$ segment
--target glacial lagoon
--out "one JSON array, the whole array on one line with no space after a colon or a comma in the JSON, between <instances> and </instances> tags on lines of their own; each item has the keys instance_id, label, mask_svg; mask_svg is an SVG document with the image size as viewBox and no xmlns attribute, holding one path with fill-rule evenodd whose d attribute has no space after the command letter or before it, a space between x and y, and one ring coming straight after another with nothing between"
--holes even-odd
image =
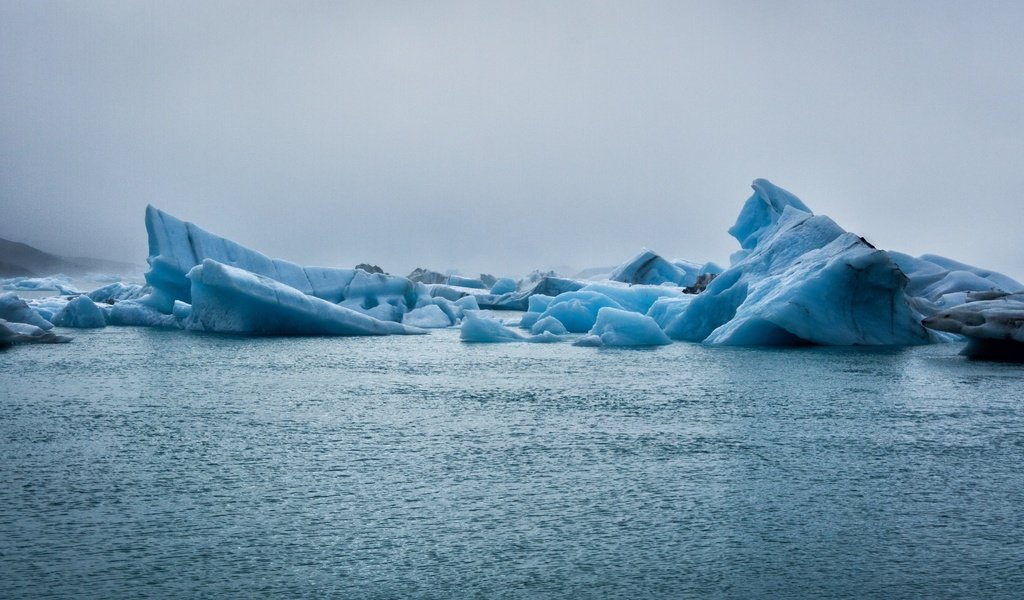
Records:
<instances>
[{"instance_id":1,"label":"glacial lagoon","mask_svg":"<svg viewBox=\"0 0 1024 600\"><path fill-rule=\"evenodd\" d=\"M715 348L683 342L652 349L581 348L567 344L467 344L453 327L422 336L264 338L133 327L74 330L71 344L17 346L0 353L0 597L337 597L514 598L581 597L741 598L1017 598L1024 587L1024 380L1020 366L972 361L958 355L959 343L889 348Z\"/></svg>"}]
</instances>

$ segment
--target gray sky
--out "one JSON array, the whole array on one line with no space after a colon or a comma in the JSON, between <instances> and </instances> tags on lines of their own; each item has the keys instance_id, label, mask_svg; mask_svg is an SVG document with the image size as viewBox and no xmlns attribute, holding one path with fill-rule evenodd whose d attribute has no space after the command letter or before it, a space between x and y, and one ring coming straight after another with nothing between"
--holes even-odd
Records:
<instances>
[{"instance_id":1,"label":"gray sky","mask_svg":"<svg viewBox=\"0 0 1024 600\"><path fill-rule=\"evenodd\" d=\"M1019 196L1024 185L1024 2L539 2L397 3L279 2L43 2L0 0L0 235L62 253L143 262L146 253L143 211L147 202L268 254L306 264L349 266L367 260L402 275L416 266L521 275L535 267L613 265L647 246L671 258L726 261L738 244L726 234L757 176L794 191L813 209L886 249L941 254L1024 278L1024 203Z\"/></svg>"}]
</instances>

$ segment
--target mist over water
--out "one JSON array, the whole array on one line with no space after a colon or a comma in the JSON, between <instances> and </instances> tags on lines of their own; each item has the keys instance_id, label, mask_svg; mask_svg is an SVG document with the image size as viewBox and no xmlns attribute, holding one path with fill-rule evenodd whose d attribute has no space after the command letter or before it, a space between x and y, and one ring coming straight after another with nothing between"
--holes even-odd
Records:
<instances>
[{"instance_id":1,"label":"mist over water","mask_svg":"<svg viewBox=\"0 0 1024 600\"><path fill-rule=\"evenodd\" d=\"M303 264L346 266L369 262L401 275L415 267L517 276L536 268L615 266L647 246L670 258L724 262L736 246L726 233L755 177L769 178L880 247L916 254L933 252L1024 278L1018 231L1024 209L1019 201L1024 75L1019 68L1024 49L1017 27L1024 9L1017 3L860 2L853 5L647 2L628 6L587 2L491 4L144 2L2 2L0 13L0 234L50 251L137 262L146 256L142 214L147 202L271 255Z\"/></svg>"}]
</instances>

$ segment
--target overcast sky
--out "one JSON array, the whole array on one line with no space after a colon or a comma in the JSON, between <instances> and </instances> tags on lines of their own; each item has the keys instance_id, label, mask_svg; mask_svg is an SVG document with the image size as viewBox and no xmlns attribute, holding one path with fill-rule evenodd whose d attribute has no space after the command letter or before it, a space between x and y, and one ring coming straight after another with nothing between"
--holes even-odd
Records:
<instances>
[{"instance_id":1,"label":"overcast sky","mask_svg":"<svg viewBox=\"0 0 1024 600\"><path fill-rule=\"evenodd\" d=\"M0 1L0 235L59 253L143 262L147 251L143 217L147 202L270 255L306 264L349 266L366 260L403 275L415 266L517 275L538 267L615 265L647 246L671 258L726 261L738 244L726 233L758 176L797 193L811 208L886 249L941 254L1024 278L1024 39L1022 2L536 2L400 3L280 2Z\"/></svg>"}]
</instances>

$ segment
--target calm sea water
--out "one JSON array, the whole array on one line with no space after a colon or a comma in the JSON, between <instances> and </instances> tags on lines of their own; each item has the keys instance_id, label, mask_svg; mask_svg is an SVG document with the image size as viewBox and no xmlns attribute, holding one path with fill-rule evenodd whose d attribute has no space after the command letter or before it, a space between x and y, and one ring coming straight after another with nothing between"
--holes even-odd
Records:
<instances>
[{"instance_id":1,"label":"calm sea water","mask_svg":"<svg viewBox=\"0 0 1024 600\"><path fill-rule=\"evenodd\" d=\"M466 345L453 329L422 337L258 339L129 328L78 331L71 345L19 347L0 353L0 597L336 597L991 598L1024 598L1024 366L968 362L950 345L903 349L711 349L685 343L652 350L598 350L564 345Z\"/></svg>"}]
</instances>

